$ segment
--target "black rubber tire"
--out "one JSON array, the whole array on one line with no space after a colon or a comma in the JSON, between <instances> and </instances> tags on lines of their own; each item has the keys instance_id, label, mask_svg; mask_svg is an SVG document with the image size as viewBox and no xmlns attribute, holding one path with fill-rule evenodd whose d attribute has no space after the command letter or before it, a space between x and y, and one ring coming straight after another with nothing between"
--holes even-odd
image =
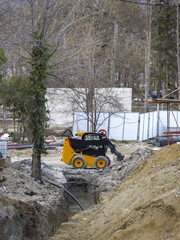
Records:
<instances>
[{"instance_id":1,"label":"black rubber tire","mask_svg":"<svg viewBox=\"0 0 180 240\"><path fill-rule=\"evenodd\" d=\"M73 156L72 162L72 166L77 169L80 169L85 168L86 164L86 161L84 157L80 156L75 156L74 158Z\"/></svg>"},{"instance_id":2,"label":"black rubber tire","mask_svg":"<svg viewBox=\"0 0 180 240\"><path fill-rule=\"evenodd\" d=\"M106 157L108 161L107 167L108 166L110 166L111 162L110 158L107 156Z\"/></svg>"},{"instance_id":3,"label":"black rubber tire","mask_svg":"<svg viewBox=\"0 0 180 240\"><path fill-rule=\"evenodd\" d=\"M94 164L97 169L105 169L108 165L108 161L109 163L108 159L104 156L100 156L96 158Z\"/></svg>"}]
</instances>

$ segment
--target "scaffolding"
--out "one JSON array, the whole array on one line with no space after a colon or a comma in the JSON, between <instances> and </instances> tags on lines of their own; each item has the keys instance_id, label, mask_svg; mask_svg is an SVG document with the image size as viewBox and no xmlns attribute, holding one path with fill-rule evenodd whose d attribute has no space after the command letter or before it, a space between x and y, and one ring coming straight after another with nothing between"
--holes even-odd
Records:
<instances>
[{"instance_id":1,"label":"scaffolding","mask_svg":"<svg viewBox=\"0 0 180 240\"><path fill-rule=\"evenodd\" d=\"M159 105L162 104L166 104L167 108L167 131L163 133L167 136L167 143L169 146L170 142L170 136L173 141L172 136L175 134L176 135L180 134L180 131L175 131L175 128L174 131L171 131L170 122L170 108L171 104L180 104L180 100L178 99L174 99L164 98L169 96L174 92L176 91L174 91L172 92L160 99L148 99L145 101L152 103L156 103L157 105L157 112L159 112ZM180 130L180 126L179 128L178 124L176 120L177 126L176 130L177 129ZM175 116L174 117L175 119Z\"/></svg>"}]
</instances>

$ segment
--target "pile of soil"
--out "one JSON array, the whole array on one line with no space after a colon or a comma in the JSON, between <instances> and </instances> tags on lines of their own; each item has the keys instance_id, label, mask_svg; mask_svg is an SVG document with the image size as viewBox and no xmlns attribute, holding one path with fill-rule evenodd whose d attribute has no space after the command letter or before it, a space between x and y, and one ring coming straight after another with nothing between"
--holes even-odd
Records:
<instances>
[{"instance_id":1,"label":"pile of soil","mask_svg":"<svg viewBox=\"0 0 180 240\"><path fill-rule=\"evenodd\" d=\"M125 178L122 175L123 168L128 168L128 161L123 163L120 165L113 165L111 170L106 170L112 172L109 175L110 180L119 180L119 185L114 193L109 197L104 198L102 205L88 210L88 211L75 215L72 219L70 223L63 224L54 237L50 238L52 240L69 239L107 240L105 239L142 240L148 239L155 240L179 240L180 238L180 154L180 145L175 144L164 148L154 153L146 160L142 159L142 163L135 168L128 169L130 175L127 179L127 171L124 171Z\"/></svg>"},{"instance_id":2,"label":"pile of soil","mask_svg":"<svg viewBox=\"0 0 180 240\"><path fill-rule=\"evenodd\" d=\"M67 205L65 200L63 191L56 188L44 181L42 184L31 177L31 160L24 160L26 161L17 162L5 168L0 170L0 239L7 240L11 239L14 240L21 240L19 239L28 240L47 239L47 237L52 236L60 226L62 222L66 221L68 217ZM42 166L43 180L48 180L60 185L62 185L63 181L66 182L61 173L44 164Z\"/></svg>"}]
</instances>

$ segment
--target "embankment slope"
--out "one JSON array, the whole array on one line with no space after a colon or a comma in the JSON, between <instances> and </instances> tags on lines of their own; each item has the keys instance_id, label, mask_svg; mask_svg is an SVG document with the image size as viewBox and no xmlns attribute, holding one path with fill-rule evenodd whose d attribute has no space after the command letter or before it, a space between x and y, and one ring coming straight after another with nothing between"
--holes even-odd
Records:
<instances>
[{"instance_id":1,"label":"embankment slope","mask_svg":"<svg viewBox=\"0 0 180 240\"><path fill-rule=\"evenodd\" d=\"M174 143L174 145L163 148L155 153L135 169L128 178L115 193L106 200L98 210L85 215L84 213L83 213L71 220L74 222L62 226L52 240L64 239L87 240L109 240L113 239L128 240L163 240L167 239L180 240L180 145Z\"/></svg>"}]
</instances>

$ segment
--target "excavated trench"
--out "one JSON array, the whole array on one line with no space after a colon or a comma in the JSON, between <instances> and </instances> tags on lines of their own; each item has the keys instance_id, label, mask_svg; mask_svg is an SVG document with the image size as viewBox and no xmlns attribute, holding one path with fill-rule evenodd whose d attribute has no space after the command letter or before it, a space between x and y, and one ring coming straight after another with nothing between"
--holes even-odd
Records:
<instances>
[{"instance_id":1,"label":"excavated trench","mask_svg":"<svg viewBox=\"0 0 180 240\"><path fill-rule=\"evenodd\" d=\"M68 180L67 185L67 190L71 193L72 193L74 197L78 200L85 210L86 210L90 207L98 203L99 199L99 195L97 190L96 189L96 185L90 182L88 182L84 179L80 178L82 179L77 180L76 176L71 175L71 179ZM68 220L70 220L73 215L81 211L82 211L82 209L74 199L67 194L65 195L66 197L68 206L69 214L68 212L69 217Z\"/></svg>"}]
</instances>

